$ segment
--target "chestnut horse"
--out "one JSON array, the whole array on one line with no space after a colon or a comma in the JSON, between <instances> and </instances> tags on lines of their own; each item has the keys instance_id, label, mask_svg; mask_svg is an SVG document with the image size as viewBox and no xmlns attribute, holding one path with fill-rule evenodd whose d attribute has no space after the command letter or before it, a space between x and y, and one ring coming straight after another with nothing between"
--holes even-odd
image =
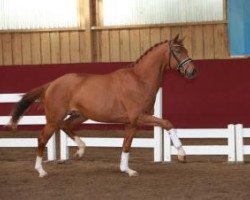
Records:
<instances>
[{"instance_id":1,"label":"chestnut horse","mask_svg":"<svg viewBox=\"0 0 250 200\"><path fill-rule=\"evenodd\" d=\"M194 67L192 60L188 57L188 53L183 44L183 40L177 35L174 39L165 41L157 44L149 49L135 62L129 67L117 70L111 73L102 75L84 74L79 74L73 73L62 76L25 94L13 110L11 116L10 126L15 129L19 120L24 113L36 100L40 99L44 107L47 122L39 136L35 169L38 171L40 178L48 174L42 167L42 156L45 147L52 134L60 129L67 133L69 137L75 141L79 148L75 154L80 157L84 154L85 144L73 131L74 127L89 119L101 122L118 123L124 124L126 132L124 139L122 150L120 166L120 170L126 173L130 176L134 176L138 173L131 169L128 164L130 147L136 131L137 126L146 125L155 126L159 126L168 131L175 147L178 151L178 157L179 161L185 161L185 154L180 141L175 132L174 127L170 121L165 119L161 119L153 116L153 109L157 92L162 82L165 73L169 70L177 70L187 78L191 78L195 77L197 71Z\"/></svg>"}]
</instances>

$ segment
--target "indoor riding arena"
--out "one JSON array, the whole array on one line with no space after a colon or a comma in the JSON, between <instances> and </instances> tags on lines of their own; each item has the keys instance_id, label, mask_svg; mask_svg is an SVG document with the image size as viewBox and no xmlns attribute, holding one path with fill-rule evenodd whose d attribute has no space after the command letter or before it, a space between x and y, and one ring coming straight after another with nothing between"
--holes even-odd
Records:
<instances>
[{"instance_id":1,"label":"indoor riding arena","mask_svg":"<svg viewBox=\"0 0 250 200\"><path fill-rule=\"evenodd\" d=\"M243 0L153 0L35 0L0 0L0 200L42 200L46 199L53 200L100 200L173 200L177 199L184 200L246 200L250 198L250 34L249 1Z\"/></svg>"}]
</instances>

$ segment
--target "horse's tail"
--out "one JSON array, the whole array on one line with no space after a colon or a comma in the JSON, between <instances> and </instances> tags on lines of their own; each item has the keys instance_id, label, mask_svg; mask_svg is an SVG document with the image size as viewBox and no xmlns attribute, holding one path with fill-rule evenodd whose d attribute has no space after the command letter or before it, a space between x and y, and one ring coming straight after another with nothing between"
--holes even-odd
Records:
<instances>
[{"instance_id":1,"label":"horse's tail","mask_svg":"<svg viewBox=\"0 0 250 200\"><path fill-rule=\"evenodd\" d=\"M49 83L46 84L32 90L24 95L20 101L18 102L14 108L11 113L11 117L10 121L8 125L9 126L13 129L16 129L18 122L19 121L21 117L28 108L38 99L42 97L49 85Z\"/></svg>"}]
</instances>

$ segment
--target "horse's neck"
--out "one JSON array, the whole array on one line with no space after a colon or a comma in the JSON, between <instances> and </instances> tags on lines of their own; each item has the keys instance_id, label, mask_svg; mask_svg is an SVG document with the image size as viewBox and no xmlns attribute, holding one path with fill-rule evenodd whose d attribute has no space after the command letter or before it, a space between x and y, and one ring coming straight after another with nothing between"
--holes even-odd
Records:
<instances>
[{"instance_id":1,"label":"horse's neck","mask_svg":"<svg viewBox=\"0 0 250 200\"><path fill-rule=\"evenodd\" d=\"M162 51L166 50L161 48L157 48L153 50L151 51L153 52L149 52L134 68L135 72L141 81L142 81L152 90L158 90L162 81L164 73L164 57L163 59L164 52Z\"/></svg>"}]
</instances>

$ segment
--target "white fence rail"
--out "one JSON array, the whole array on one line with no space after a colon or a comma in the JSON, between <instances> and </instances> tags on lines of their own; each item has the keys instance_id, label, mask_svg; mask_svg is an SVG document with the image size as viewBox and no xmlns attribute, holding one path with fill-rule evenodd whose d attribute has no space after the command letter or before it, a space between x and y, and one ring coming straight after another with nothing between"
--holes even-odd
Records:
<instances>
[{"instance_id":1,"label":"white fence rail","mask_svg":"<svg viewBox=\"0 0 250 200\"><path fill-rule=\"evenodd\" d=\"M81 138L85 143L87 147L122 147L123 142L123 138L99 138L87 137L83 137L85 138ZM63 131L61 131L60 136L60 148L61 150L60 155L60 159L63 160L69 159L69 147L71 147L76 146L76 145L73 140L72 140L68 137L66 135ZM153 148L155 147L155 143L154 138L136 138L133 140L132 147L141 148Z\"/></svg>"},{"instance_id":2,"label":"white fence rail","mask_svg":"<svg viewBox=\"0 0 250 200\"><path fill-rule=\"evenodd\" d=\"M180 139L185 138L190 138L195 139L199 138L208 139L218 139L220 138L227 139L227 145L193 145L183 146L184 149L187 155L228 155L228 161L235 161L235 129L234 125L228 125L228 127L224 129L177 129L177 135ZM171 160L171 156L173 155L177 155L177 153L176 149L172 146L170 138L168 133L165 130L164 135L164 161L166 162L170 162Z\"/></svg>"}]
</instances>

